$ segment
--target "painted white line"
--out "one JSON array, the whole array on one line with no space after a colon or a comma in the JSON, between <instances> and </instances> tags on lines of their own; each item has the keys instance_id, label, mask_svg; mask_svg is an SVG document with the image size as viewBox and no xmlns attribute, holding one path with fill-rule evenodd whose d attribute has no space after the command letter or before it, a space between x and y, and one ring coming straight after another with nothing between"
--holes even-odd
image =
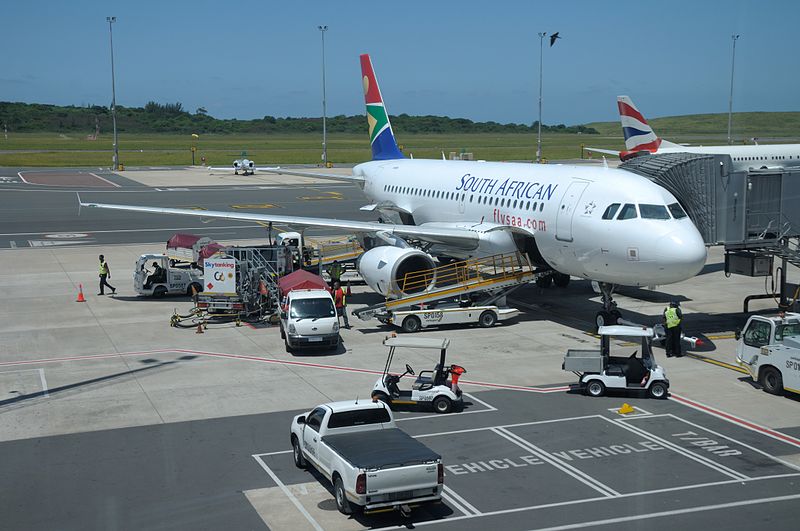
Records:
<instances>
[{"instance_id":1,"label":"painted white line","mask_svg":"<svg viewBox=\"0 0 800 531\"><path fill-rule=\"evenodd\" d=\"M24 183L28 184L32 184L25 180L24 176L22 174L23 172L21 171L17 173L20 178Z\"/></svg>"},{"instance_id":2,"label":"painted white line","mask_svg":"<svg viewBox=\"0 0 800 531\"><path fill-rule=\"evenodd\" d=\"M573 524L543 528L533 528L537 531L560 531L605 525L609 525L674 516L679 515L718 510L755 505L779 502L790 501L800 499L800 494L790 495L748 500L711 505L700 506L653 513L628 516L601 520L589 521Z\"/></svg>"},{"instance_id":3,"label":"painted white line","mask_svg":"<svg viewBox=\"0 0 800 531\"><path fill-rule=\"evenodd\" d=\"M448 494L449 497L454 499L474 515L480 515L483 513L477 509L471 504L459 495L448 486L444 485L443 488L443 492Z\"/></svg>"},{"instance_id":4,"label":"painted white line","mask_svg":"<svg viewBox=\"0 0 800 531\"><path fill-rule=\"evenodd\" d=\"M267 473L283 492L313 527L316 531L324 531L323 529L285 485L280 480L277 476L263 460L257 455L252 456Z\"/></svg>"},{"instance_id":5,"label":"painted white line","mask_svg":"<svg viewBox=\"0 0 800 531\"><path fill-rule=\"evenodd\" d=\"M712 434L718 437L728 440L765 456L787 467L800 471L800 467L770 454L755 447L749 445L731 437L717 432L703 426L694 423L672 414L668 414L668 416L687 424Z\"/></svg>"},{"instance_id":6,"label":"painted white line","mask_svg":"<svg viewBox=\"0 0 800 531\"><path fill-rule=\"evenodd\" d=\"M101 180L115 187L120 188L122 187L120 185L115 183L96 174L89 171L89 175L91 175L96 178Z\"/></svg>"},{"instance_id":7,"label":"painted white line","mask_svg":"<svg viewBox=\"0 0 800 531\"><path fill-rule=\"evenodd\" d=\"M729 480L692 485L620 494L619 498L634 498L649 495L685 491L697 489L754 482L760 481L793 477L800 477L800 474L787 474L774 476L753 478L744 481L736 480ZM609 497L601 496L576 500L513 508L482 513L481 517L495 516L560 507L600 502L607 503ZM478 516L463 516L422 522L415 522L415 527L439 524L443 522L448 522L478 518ZM398 526L373 529L372 531L382 531L392 529L397 529Z\"/></svg>"},{"instance_id":8,"label":"painted white line","mask_svg":"<svg viewBox=\"0 0 800 531\"><path fill-rule=\"evenodd\" d=\"M511 424L490 426L475 428L471 428L418 435L414 436L414 438L419 438L441 436L461 434L465 433L490 430L496 428L508 428L528 426L542 424L561 422L566 422L576 420L580 420L599 417L596 415L588 415L586 416L582 416L545 420Z\"/></svg>"},{"instance_id":9,"label":"painted white line","mask_svg":"<svg viewBox=\"0 0 800 531\"><path fill-rule=\"evenodd\" d=\"M460 505L457 501L450 497L447 493L443 491L441 496L444 501L450 506L457 510L466 516L475 516L470 512L464 507Z\"/></svg>"},{"instance_id":10,"label":"painted white line","mask_svg":"<svg viewBox=\"0 0 800 531\"><path fill-rule=\"evenodd\" d=\"M705 456L699 455L678 445L664 439L642 429L634 426L626 425L624 421L616 419L611 419L600 417L608 422L661 445L671 450L700 464L727 476L733 479L742 480L752 479L751 478L719 463L714 462Z\"/></svg>"},{"instance_id":11,"label":"painted white line","mask_svg":"<svg viewBox=\"0 0 800 531\"><path fill-rule=\"evenodd\" d=\"M513 433L502 428L496 428L491 430L495 433L524 449L533 453L541 459L607 497L615 497L621 494L594 478L574 467L558 459L542 449L536 446L529 441Z\"/></svg>"},{"instance_id":12,"label":"painted white line","mask_svg":"<svg viewBox=\"0 0 800 531\"><path fill-rule=\"evenodd\" d=\"M291 454L293 450L283 450L285 451L280 451L270 452L266 453L254 454L254 457L260 457L278 455L287 454Z\"/></svg>"},{"instance_id":13,"label":"painted white line","mask_svg":"<svg viewBox=\"0 0 800 531\"><path fill-rule=\"evenodd\" d=\"M17 244L16 241L12 240L9 241L10 248L15 249L13 248L17 248Z\"/></svg>"},{"instance_id":14,"label":"painted white line","mask_svg":"<svg viewBox=\"0 0 800 531\"><path fill-rule=\"evenodd\" d=\"M490 404L478 398L471 394L464 392L463 395L480 404L481 404L487 408L488 410L497 411L497 408L496 408Z\"/></svg>"},{"instance_id":15,"label":"painted white line","mask_svg":"<svg viewBox=\"0 0 800 531\"><path fill-rule=\"evenodd\" d=\"M42 388L44 397L47 398L49 397L49 392L46 380L45 378L44 369L40 368L39 367L38 371Z\"/></svg>"},{"instance_id":16,"label":"painted white line","mask_svg":"<svg viewBox=\"0 0 800 531\"><path fill-rule=\"evenodd\" d=\"M788 435L744 419L740 417L724 412L697 401L686 398L672 393L671 398L680 403L686 406L711 415L762 434L791 445L800 448L800 439Z\"/></svg>"}]
</instances>

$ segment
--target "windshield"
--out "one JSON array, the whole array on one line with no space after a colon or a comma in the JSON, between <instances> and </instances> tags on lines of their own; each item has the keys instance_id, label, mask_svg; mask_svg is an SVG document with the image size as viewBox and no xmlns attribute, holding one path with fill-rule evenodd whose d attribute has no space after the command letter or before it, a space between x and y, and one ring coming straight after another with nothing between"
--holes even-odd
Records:
<instances>
[{"instance_id":1,"label":"windshield","mask_svg":"<svg viewBox=\"0 0 800 531\"><path fill-rule=\"evenodd\" d=\"M314 299L306 299L296 300L292 302L290 310L290 318L297 319L335 317L336 313L332 300L328 298L316 298Z\"/></svg>"},{"instance_id":2,"label":"windshield","mask_svg":"<svg viewBox=\"0 0 800 531\"><path fill-rule=\"evenodd\" d=\"M687 217L687 215L680 205L678 203L674 203L669 205L668 206L673 218L677 219L681 219Z\"/></svg>"},{"instance_id":3,"label":"windshield","mask_svg":"<svg viewBox=\"0 0 800 531\"><path fill-rule=\"evenodd\" d=\"M640 204L639 207L640 213L642 218L646 219L650 219L669 220L670 217L665 206L661 205L644 204Z\"/></svg>"},{"instance_id":4,"label":"windshield","mask_svg":"<svg viewBox=\"0 0 800 531\"><path fill-rule=\"evenodd\" d=\"M777 341L781 341L786 338L791 337L795 337L800 338L800 323L789 323L776 326L775 339Z\"/></svg>"}]
</instances>

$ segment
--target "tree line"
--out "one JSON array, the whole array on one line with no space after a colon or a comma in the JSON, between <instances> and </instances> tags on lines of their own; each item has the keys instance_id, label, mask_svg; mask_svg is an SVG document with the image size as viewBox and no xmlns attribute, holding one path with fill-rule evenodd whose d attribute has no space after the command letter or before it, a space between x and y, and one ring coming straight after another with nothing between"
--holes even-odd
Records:
<instances>
[{"instance_id":1,"label":"tree line","mask_svg":"<svg viewBox=\"0 0 800 531\"><path fill-rule=\"evenodd\" d=\"M265 116L259 119L246 120L213 118L202 106L193 113L186 111L180 102L163 104L151 101L143 107L129 107L117 106L117 127L120 132L133 133L213 133L222 134L245 133L304 133L320 131L322 127L322 118L308 117L297 118ZM79 106L62 106L13 102L0 102L0 127L4 124L10 132L93 132L97 123L104 132L112 128L111 112L108 107L95 105ZM528 133L537 131L538 121L530 125L511 123L503 124L492 121L478 122L463 118L452 118L444 116L413 116L401 114L391 117L393 128L400 133ZM366 124L364 115L340 115L327 118L327 130L333 133L364 133ZM542 124L543 132L599 134L594 128L581 125L567 126L563 124L551 125Z\"/></svg>"}]
</instances>

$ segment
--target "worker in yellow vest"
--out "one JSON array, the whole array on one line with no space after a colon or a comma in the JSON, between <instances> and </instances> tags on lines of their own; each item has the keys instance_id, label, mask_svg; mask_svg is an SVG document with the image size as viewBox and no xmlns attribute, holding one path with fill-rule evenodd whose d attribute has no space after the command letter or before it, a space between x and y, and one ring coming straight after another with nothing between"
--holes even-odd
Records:
<instances>
[{"instance_id":1,"label":"worker in yellow vest","mask_svg":"<svg viewBox=\"0 0 800 531\"><path fill-rule=\"evenodd\" d=\"M667 357L682 357L682 352L681 338L682 334L682 314L678 301L673 300L663 312L666 332L665 348Z\"/></svg>"},{"instance_id":2,"label":"worker in yellow vest","mask_svg":"<svg viewBox=\"0 0 800 531\"><path fill-rule=\"evenodd\" d=\"M111 276L109 267L103 255L99 255L99 267L98 271L99 275L99 291L98 295L104 295L104 287L109 287L112 291L112 295L116 291L114 287L110 285L107 281Z\"/></svg>"}]
</instances>

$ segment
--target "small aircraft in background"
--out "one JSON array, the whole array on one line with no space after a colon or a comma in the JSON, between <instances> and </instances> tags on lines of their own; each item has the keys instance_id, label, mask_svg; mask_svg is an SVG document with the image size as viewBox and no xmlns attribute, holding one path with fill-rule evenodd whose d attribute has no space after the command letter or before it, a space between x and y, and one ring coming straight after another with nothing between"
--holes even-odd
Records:
<instances>
[{"instance_id":1,"label":"small aircraft in background","mask_svg":"<svg viewBox=\"0 0 800 531\"><path fill-rule=\"evenodd\" d=\"M258 168L253 161L247 158L247 152L243 151L240 156L240 158L233 161L232 166L235 175L239 175L239 171L245 176L254 174L258 170L276 170L276 167L264 168ZM209 172L220 171L229 171L231 167L216 167L208 166Z\"/></svg>"}]
</instances>

